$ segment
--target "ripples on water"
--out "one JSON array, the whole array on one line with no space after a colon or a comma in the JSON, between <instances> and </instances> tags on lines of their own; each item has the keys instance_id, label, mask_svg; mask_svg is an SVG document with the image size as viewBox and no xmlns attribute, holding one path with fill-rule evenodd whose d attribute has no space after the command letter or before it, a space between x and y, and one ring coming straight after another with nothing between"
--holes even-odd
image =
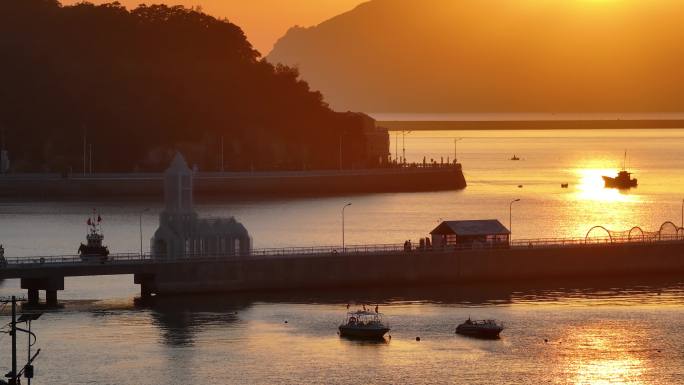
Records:
<instances>
[{"instance_id":1,"label":"ripples on water","mask_svg":"<svg viewBox=\"0 0 684 385\"><path fill-rule=\"evenodd\" d=\"M298 293L199 296L163 299L145 304L132 301L137 292L131 276L68 278L60 295L66 307L47 313L33 325L42 353L38 360L35 384L350 384L444 384L680 384L684 382L684 282L680 277L591 282L534 281L505 286L497 284ZM453 137L465 137L457 146L470 186L461 192L387 194L283 200L222 200L197 204L201 215L235 215L247 225L258 247L333 245L340 241L339 211L343 202L354 202L346 214L348 243L398 243L426 235L440 219L497 218L508 224L508 204L513 197L523 199L514 208L514 237L581 236L595 223L622 230L638 223L651 230L666 220L677 221L684 189L684 130L650 131L626 130L591 131L459 132L413 132L406 137L408 161L453 156ZM0 202L0 242L5 244L8 256L73 253L85 232L84 217L96 206L103 212L106 241L114 253L139 250L138 213L147 206L154 209L143 215L144 245L156 227L160 202ZM392 324L391 341L377 344L342 340L335 334L348 302L356 301L379 305ZM501 319L507 326L500 341L480 341L454 335L455 326L468 317ZM638 189L622 193L600 187L600 174L619 168L625 148L640 182ZM0 333L0 368L8 371L9 337ZM20 293L18 281L11 280L0 283L0 295ZM514 152L523 159L518 162L507 161ZM21 358L25 352L23 336L19 348ZM570 189L559 189L567 181Z\"/></svg>"},{"instance_id":2,"label":"ripples on water","mask_svg":"<svg viewBox=\"0 0 684 385\"><path fill-rule=\"evenodd\" d=\"M604 282L538 282L534 284L446 286L364 290L201 296L157 298L147 304L125 298L104 300L66 300L63 310L49 312L33 325L44 353L38 363L38 383L184 384L193 382L222 384L373 383L467 383L480 384L499 383L614 384L680 383L684 356L684 338L679 331L684 325L684 280L656 277L638 282L619 280ZM346 310L346 304L354 300L368 304L378 304L392 326L391 338L382 344L342 340L335 332ZM507 326L500 341L483 341L454 335L454 327L468 317L501 319ZM0 357L8 357L6 337Z\"/></svg>"}]
</instances>

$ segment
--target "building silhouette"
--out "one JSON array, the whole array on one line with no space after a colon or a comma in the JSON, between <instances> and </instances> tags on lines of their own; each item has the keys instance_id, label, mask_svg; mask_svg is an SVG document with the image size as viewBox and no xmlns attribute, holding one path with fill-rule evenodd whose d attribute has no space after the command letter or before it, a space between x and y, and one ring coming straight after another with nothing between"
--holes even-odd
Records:
<instances>
[{"instance_id":1,"label":"building silhouette","mask_svg":"<svg viewBox=\"0 0 684 385\"><path fill-rule=\"evenodd\" d=\"M246 228L232 217L228 218L199 218L193 207L193 173L180 153L176 154L170 166L166 171L164 178L164 188L165 210L160 214L159 225L151 242L152 254L158 258L181 258L220 255L244 255L249 254L251 247L251 239Z\"/></svg>"}]
</instances>

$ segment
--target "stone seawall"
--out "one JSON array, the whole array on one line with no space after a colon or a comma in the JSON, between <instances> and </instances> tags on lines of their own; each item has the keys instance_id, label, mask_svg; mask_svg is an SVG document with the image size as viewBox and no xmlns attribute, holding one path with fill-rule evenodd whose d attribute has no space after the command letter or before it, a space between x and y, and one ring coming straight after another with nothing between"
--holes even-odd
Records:
<instances>
[{"instance_id":1,"label":"stone seawall","mask_svg":"<svg viewBox=\"0 0 684 385\"><path fill-rule=\"evenodd\" d=\"M194 175L195 196L255 195L326 195L360 193L434 191L464 189L467 184L460 164L442 167L370 169L366 170L278 172L248 172L198 173ZM163 193L162 174L98 174L90 176L72 176L67 178L54 174L21 174L0 176L0 197L9 198L42 198L46 199L65 198L118 197L161 197Z\"/></svg>"},{"instance_id":2,"label":"stone seawall","mask_svg":"<svg viewBox=\"0 0 684 385\"><path fill-rule=\"evenodd\" d=\"M154 274L136 275L136 283L142 284L143 292L166 294L230 291L247 291L330 288L457 283L527 280L555 278L577 278L684 273L684 241L636 244L585 245L548 248L477 250L450 252L404 252L385 254L358 254L319 256L292 256L280 258L259 258L189 264L171 264L157 270Z\"/></svg>"}]
</instances>

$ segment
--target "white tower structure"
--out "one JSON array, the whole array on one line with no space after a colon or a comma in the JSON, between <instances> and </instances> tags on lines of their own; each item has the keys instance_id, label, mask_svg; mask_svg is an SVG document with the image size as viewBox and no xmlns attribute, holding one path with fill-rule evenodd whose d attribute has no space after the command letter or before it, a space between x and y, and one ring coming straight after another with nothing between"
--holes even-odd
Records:
<instances>
[{"instance_id":1,"label":"white tower structure","mask_svg":"<svg viewBox=\"0 0 684 385\"><path fill-rule=\"evenodd\" d=\"M180 213L188 213L193 211L193 178L192 171L188 166L184 158L180 153L176 153L171 164L165 173L164 180L164 186L165 208L167 212Z\"/></svg>"},{"instance_id":2,"label":"white tower structure","mask_svg":"<svg viewBox=\"0 0 684 385\"><path fill-rule=\"evenodd\" d=\"M193 208L193 173L180 153L177 153L164 176L164 191L165 209L160 215L160 223L152 241L152 253L158 258L173 258L212 255L224 255L249 254L251 247L251 240L245 227L232 217L226 218L199 219Z\"/></svg>"}]
</instances>

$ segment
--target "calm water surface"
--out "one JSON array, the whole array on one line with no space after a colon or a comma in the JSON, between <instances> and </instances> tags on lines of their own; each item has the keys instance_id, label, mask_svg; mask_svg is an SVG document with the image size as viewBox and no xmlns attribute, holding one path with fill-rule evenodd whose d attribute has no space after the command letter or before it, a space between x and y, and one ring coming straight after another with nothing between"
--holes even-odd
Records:
<instances>
[{"instance_id":1,"label":"calm water surface","mask_svg":"<svg viewBox=\"0 0 684 385\"><path fill-rule=\"evenodd\" d=\"M67 278L65 291L59 294L66 308L46 314L34 324L42 354L38 360L36 384L119 384L256 383L260 384L337 383L428 383L673 384L684 383L684 279L675 278L612 282L532 282L523 286L406 288L367 292L289 293L267 296L219 296L158 299L152 304L134 304L138 290L130 276ZM427 235L440 219L496 218L508 225L510 200L521 198L513 207L513 238L583 237L593 224L623 231L637 225L656 231L664 221L680 222L684 185L684 130L624 130L568 131L462 132L411 132L405 138L407 160L453 158L455 138L459 137L457 156L464 166L469 188L456 192L360 195L344 197L257 200L241 199L198 203L197 211L206 216L235 216L250 229L256 248L340 244L341 232L340 209L345 202L354 203L346 211L346 238L348 243L397 243ZM17 200L0 202L0 240L9 256L73 254L86 229L83 221L94 206L102 211L106 241L113 252L136 252L139 248L139 215L143 208L142 223L145 249L157 224L160 202L27 202ZM380 303L393 327L391 342L380 344L357 343L340 339L335 332L348 302ZM507 326L501 341L479 341L453 335L454 326L467 316L503 319ZM639 187L628 192L602 189L601 175L611 174L621 167L624 149L628 151L628 167L639 180ZM9 336L1 334L0 370L8 370ZM8 279L0 288L1 295L20 293L18 281ZM516 162L508 160L514 153L523 159ZM570 183L569 189L560 189L560 183ZM402 152L402 139L399 135L398 152Z\"/></svg>"}]
</instances>

